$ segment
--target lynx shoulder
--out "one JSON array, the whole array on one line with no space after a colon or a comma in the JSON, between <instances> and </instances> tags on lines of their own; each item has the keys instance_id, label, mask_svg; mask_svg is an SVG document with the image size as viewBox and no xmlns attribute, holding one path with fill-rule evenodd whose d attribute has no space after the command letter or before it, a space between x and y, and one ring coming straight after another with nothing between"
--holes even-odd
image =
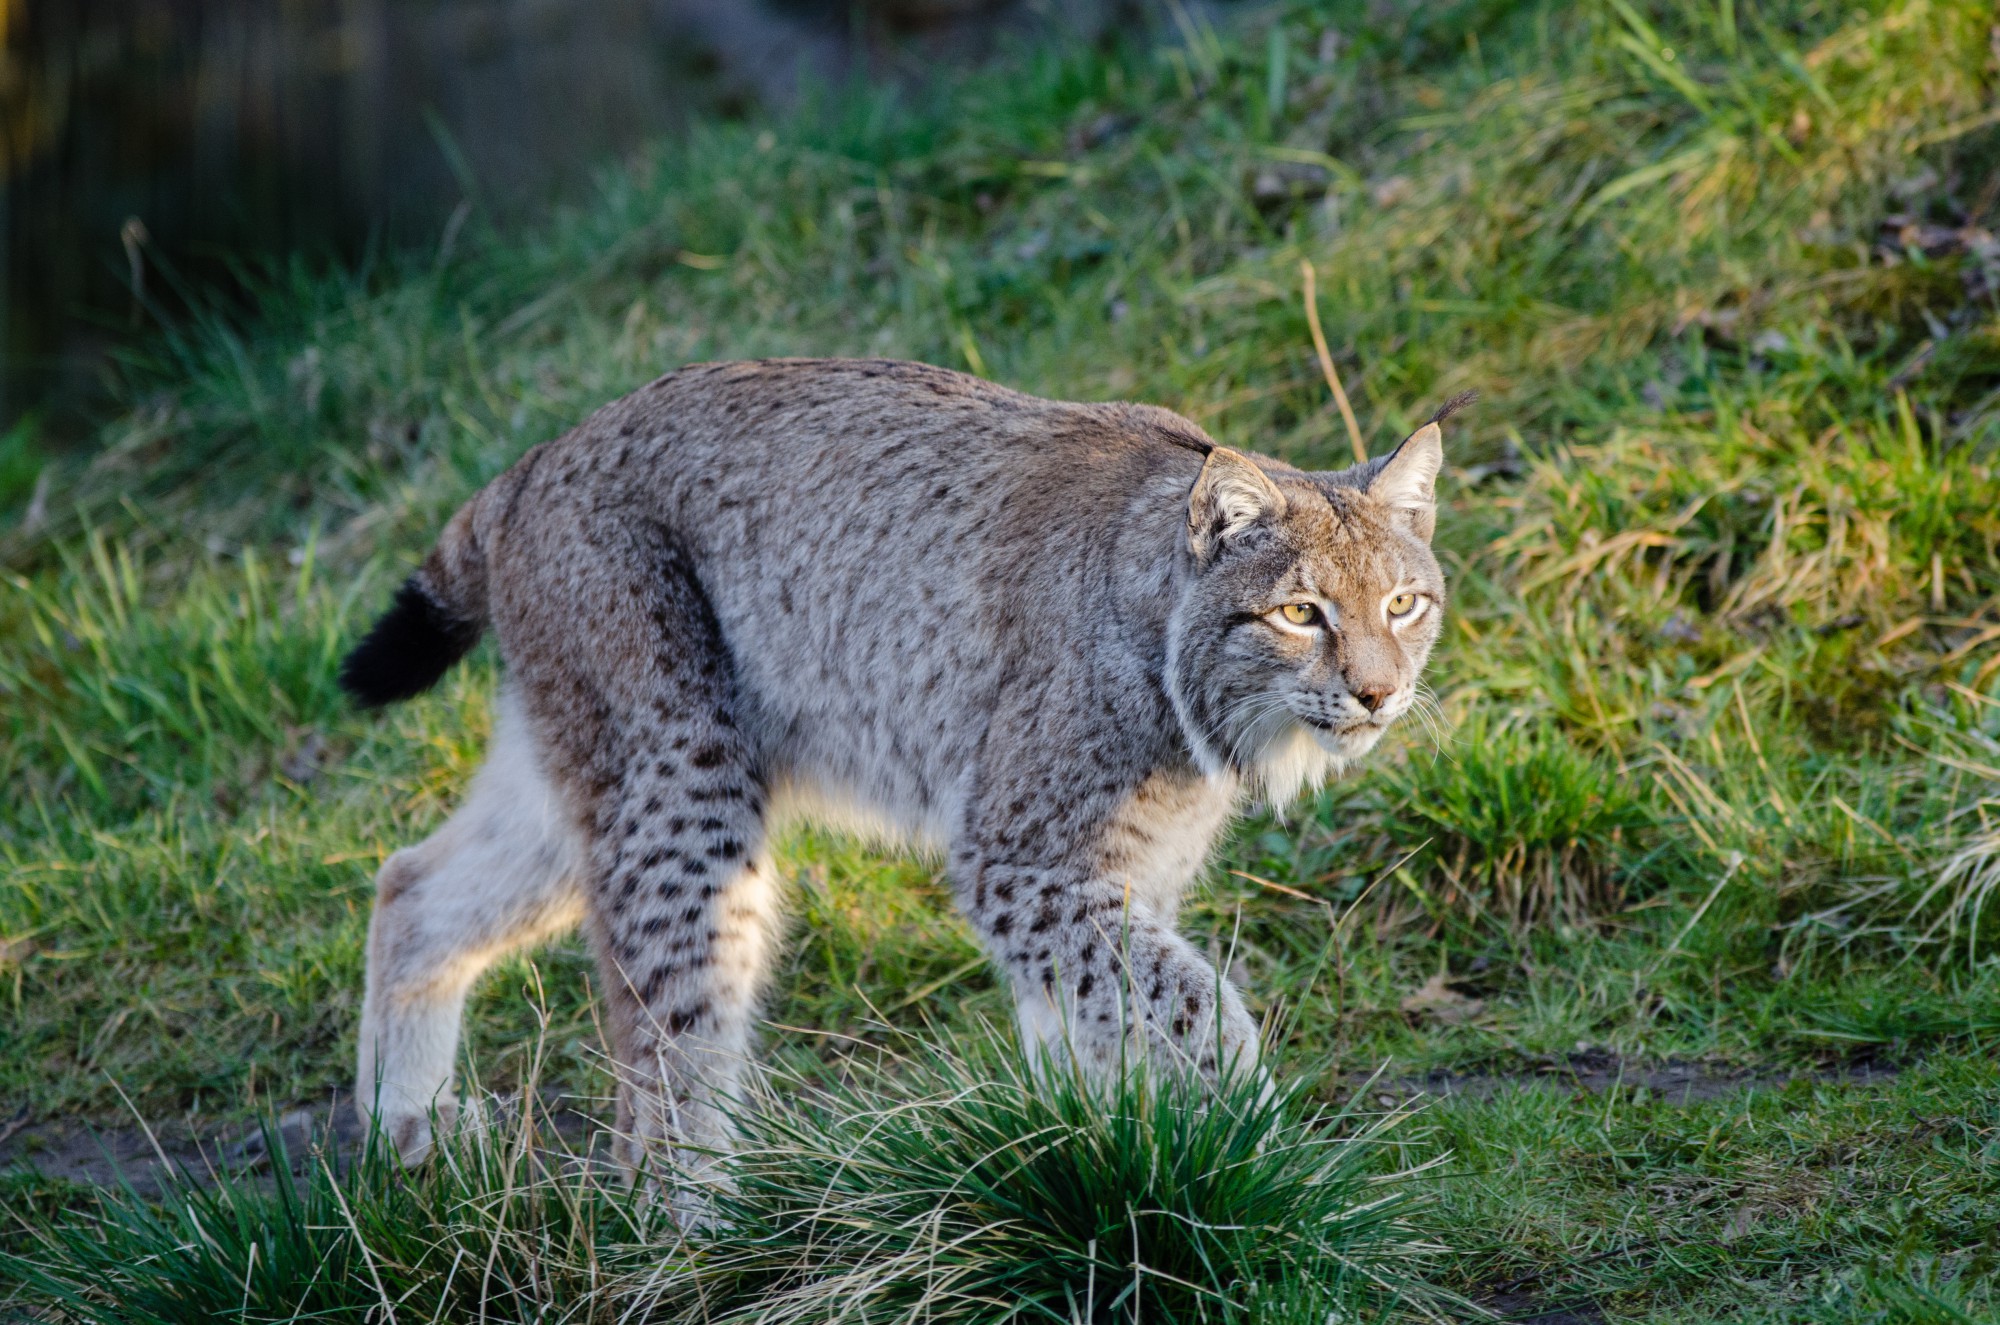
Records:
<instances>
[{"instance_id":1,"label":"lynx shoulder","mask_svg":"<svg viewBox=\"0 0 2000 1325\"><path fill-rule=\"evenodd\" d=\"M1256 1070L1257 1033L1239 995L1175 929L1177 905L1221 828L1250 797L1284 800L1365 753L1412 703L1444 609L1445 581L1430 548L1442 444L1435 419L1384 459L1317 474L1220 446L1184 418L1148 405L1047 402L934 366L880 361L793 360L696 366L666 376L530 452L459 511L388 613L346 661L342 683L364 704L418 694L491 629L506 668L493 747L463 806L434 837L387 860L371 926L357 1097L409 1158L429 1147L431 1118L452 1116L451 1068L465 990L483 967L508 950L582 921L597 952L628 1144L725 1143L723 1109L747 1065L758 998L775 952L781 892L768 853L773 827L798 816L855 827L941 853L958 901L1013 987L1023 1036L1100 1073L1128 1061L1205 1073Z\"/></svg>"}]
</instances>

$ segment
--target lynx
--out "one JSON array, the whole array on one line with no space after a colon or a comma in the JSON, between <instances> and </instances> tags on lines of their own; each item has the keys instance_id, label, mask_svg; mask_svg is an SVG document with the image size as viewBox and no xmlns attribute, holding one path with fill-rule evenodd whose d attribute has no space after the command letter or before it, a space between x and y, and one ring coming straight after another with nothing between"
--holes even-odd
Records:
<instances>
[{"instance_id":1,"label":"lynx","mask_svg":"<svg viewBox=\"0 0 2000 1325\"><path fill-rule=\"evenodd\" d=\"M1444 409L1384 459L1318 474L1220 446L1189 421L1156 406L1049 402L937 367L889 361L780 360L689 366L599 410L568 435L536 447L469 501L342 669L342 685L365 706L421 693L492 629L505 668L489 758L447 824L382 866L368 942L357 1104L413 1162L457 1112L451 1078L463 1004L473 979L502 954L584 922L600 967L609 1049L618 1075L620 1156L722 1150L752 1048L757 1003L780 940L781 883L769 854L776 829L803 816L938 852L956 899L1011 985L1023 1041L1100 1078L1136 1061L1214 1077L1257 1066L1258 1029L1239 994L1176 929L1177 906L1221 829L1255 797L1281 803L1363 755L1409 707L1440 626L1446 586L1431 541Z\"/></svg>"}]
</instances>

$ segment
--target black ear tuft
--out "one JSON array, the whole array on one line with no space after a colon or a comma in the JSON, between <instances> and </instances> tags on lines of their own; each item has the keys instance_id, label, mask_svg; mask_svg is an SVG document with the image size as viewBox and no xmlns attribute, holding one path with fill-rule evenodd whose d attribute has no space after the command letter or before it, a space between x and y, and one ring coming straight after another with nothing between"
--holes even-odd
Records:
<instances>
[{"instance_id":1,"label":"black ear tuft","mask_svg":"<svg viewBox=\"0 0 2000 1325\"><path fill-rule=\"evenodd\" d=\"M1427 422L1441 423L1478 400L1480 394L1475 390L1469 390L1457 394L1445 401Z\"/></svg>"},{"instance_id":2,"label":"black ear tuft","mask_svg":"<svg viewBox=\"0 0 2000 1325\"><path fill-rule=\"evenodd\" d=\"M479 624L458 619L428 595L413 576L398 589L393 604L343 661L337 682L361 707L373 708L408 699L426 691L473 648L483 630Z\"/></svg>"}]
</instances>

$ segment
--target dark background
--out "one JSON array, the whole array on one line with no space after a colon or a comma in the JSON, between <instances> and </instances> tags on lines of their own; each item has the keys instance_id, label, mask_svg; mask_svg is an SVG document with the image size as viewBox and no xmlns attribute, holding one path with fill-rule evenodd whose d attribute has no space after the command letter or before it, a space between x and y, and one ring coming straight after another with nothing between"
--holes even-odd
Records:
<instances>
[{"instance_id":1,"label":"dark background","mask_svg":"<svg viewBox=\"0 0 2000 1325\"><path fill-rule=\"evenodd\" d=\"M202 301L226 307L285 262L362 264L389 248L444 244L471 217L500 224L532 214L607 159L704 116L739 116L788 104L814 85L858 80L907 84L976 60L1006 41L1094 41L1141 17L1135 0L0 0L0 120L4 193L0 200L0 432L29 421L44 448L82 437L119 380L117 351Z\"/></svg>"}]
</instances>

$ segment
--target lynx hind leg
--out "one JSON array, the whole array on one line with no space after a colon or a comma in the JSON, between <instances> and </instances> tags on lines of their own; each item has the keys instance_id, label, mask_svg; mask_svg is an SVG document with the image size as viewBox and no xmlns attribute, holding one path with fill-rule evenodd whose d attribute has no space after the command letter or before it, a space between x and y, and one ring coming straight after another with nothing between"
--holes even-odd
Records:
<instances>
[{"instance_id":1,"label":"lynx hind leg","mask_svg":"<svg viewBox=\"0 0 2000 1325\"><path fill-rule=\"evenodd\" d=\"M487 761L473 781L463 804L434 836L392 855L380 870L368 941L366 985L359 1038L356 1104L364 1125L377 1115L384 1135L408 1164L419 1161L432 1146L432 1119L449 1126L459 1114L452 1078L464 1002L474 980L497 959L574 926L582 914L573 829L548 782L515 697L503 692Z\"/></svg>"},{"instance_id":2,"label":"lynx hind leg","mask_svg":"<svg viewBox=\"0 0 2000 1325\"><path fill-rule=\"evenodd\" d=\"M593 623L589 647L517 649L517 677L551 746L551 765L573 790L585 836L582 870L606 1033L618 1078L618 1159L659 1179L699 1168L732 1140L727 1117L747 1070L756 1005L776 948L778 887L765 847L766 778L754 748L735 720L730 659L707 599L689 567L664 540L621 524L607 524L551 553L533 572L553 583L549 593L522 594L515 639L568 638L537 614L546 600Z\"/></svg>"},{"instance_id":3,"label":"lynx hind leg","mask_svg":"<svg viewBox=\"0 0 2000 1325\"><path fill-rule=\"evenodd\" d=\"M592 854L591 925L597 939L619 1095L619 1157L631 1169L650 1168L656 1180L672 1172L697 1174L731 1143L728 1111L740 1100L752 1053L754 1013L777 948L778 881L765 851L765 791L743 742L720 711L675 706L652 739L633 743L643 752L627 768Z\"/></svg>"}]
</instances>

